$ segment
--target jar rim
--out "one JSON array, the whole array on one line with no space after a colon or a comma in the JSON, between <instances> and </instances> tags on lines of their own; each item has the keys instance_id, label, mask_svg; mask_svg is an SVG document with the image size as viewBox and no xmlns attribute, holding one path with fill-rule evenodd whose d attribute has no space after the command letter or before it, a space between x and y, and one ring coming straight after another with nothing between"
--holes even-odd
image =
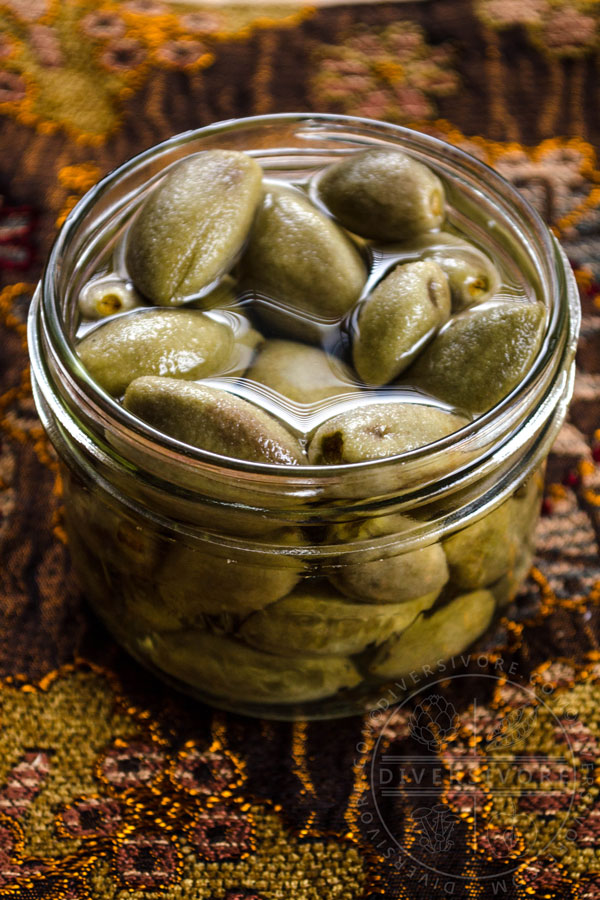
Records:
<instances>
[{"instance_id":1,"label":"jar rim","mask_svg":"<svg viewBox=\"0 0 600 900\"><path fill-rule=\"evenodd\" d=\"M510 432L522 417L516 410L535 407L546 395L566 357L574 356L580 312L576 286L561 248L536 211L512 185L482 161L435 137L397 125L358 117L315 113L283 113L226 120L176 135L136 155L109 173L85 194L69 214L54 243L42 276L39 310L33 307L30 322L35 342L39 325L63 379L68 381L81 402L107 427L115 428L121 437L175 463L263 479L269 482L320 483L338 480L401 465L419 481L419 472L430 471L433 460L442 460L451 448L472 464L474 451L481 451L499 431ZM475 177L482 186L482 191L508 210L530 237L529 255L537 250L536 263L545 265L545 286L551 301L545 337L534 364L520 384L490 410L472 420L466 426L437 441L394 456L336 465L285 465L247 461L214 453L179 442L140 420L97 386L84 368L67 333L62 312L58 278L63 261L85 217L120 180L168 152L205 137L212 137L238 130L282 124L308 129L307 136L341 142L345 139L387 142L413 152L435 151L438 157ZM34 367L40 363L40 354L34 354Z\"/></svg>"}]
</instances>

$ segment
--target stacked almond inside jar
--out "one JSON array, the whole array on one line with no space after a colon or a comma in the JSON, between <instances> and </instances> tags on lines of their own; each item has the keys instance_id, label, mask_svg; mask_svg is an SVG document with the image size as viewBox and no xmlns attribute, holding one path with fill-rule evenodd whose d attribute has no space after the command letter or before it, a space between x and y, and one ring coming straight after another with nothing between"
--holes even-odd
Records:
<instances>
[{"instance_id":1,"label":"stacked almond inside jar","mask_svg":"<svg viewBox=\"0 0 600 900\"><path fill-rule=\"evenodd\" d=\"M203 151L174 164L149 193L128 227L113 261L87 282L79 296L80 325L76 352L93 380L134 415L170 438L223 457L285 467L336 466L392 457L439 441L493 408L519 386L540 350L546 311L531 290L448 220L445 185L434 171L401 150L371 149L348 154L303 180L267 177L252 155L226 150ZM152 589L133 589L136 614L145 620L156 665L176 677L206 686L217 696L280 703L311 701L357 687L365 678L392 679L425 662L459 653L486 630L497 608L511 600L530 563L532 526L538 511L540 480L535 478L518 493L467 528L423 548L341 567L337 573L305 572L291 555L287 565L259 572L204 556L196 550L175 547L152 576ZM325 539L332 545L404 532L409 522L401 515L333 524ZM157 560L141 539L142 552L125 547L141 584ZM302 543L292 527L277 534L278 543ZM93 526L94 515L81 506L81 527ZM113 526L98 521L99 534Z\"/></svg>"}]
</instances>

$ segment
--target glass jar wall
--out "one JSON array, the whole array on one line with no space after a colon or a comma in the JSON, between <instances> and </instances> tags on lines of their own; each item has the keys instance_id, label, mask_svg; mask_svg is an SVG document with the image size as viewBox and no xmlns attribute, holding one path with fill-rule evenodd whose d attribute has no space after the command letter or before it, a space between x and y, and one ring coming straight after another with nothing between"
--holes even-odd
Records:
<instances>
[{"instance_id":1,"label":"glass jar wall","mask_svg":"<svg viewBox=\"0 0 600 900\"><path fill-rule=\"evenodd\" d=\"M174 138L123 165L84 197L68 219L54 247L31 310L30 335L34 391L39 413L62 462L69 547L85 596L133 656L176 685L217 706L249 714L284 718L345 715L365 710L381 696L386 685L459 654L481 639L512 601L531 564L546 456L564 418L572 387L574 353L579 320L577 291L563 253L535 213L509 185L479 162L430 137L380 123L343 117L286 115L227 122ZM524 290L547 307L547 327L541 350L523 382L491 410L434 444L385 459L329 466L280 466L236 460L184 445L151 428L98 388L76 355L77 297L92 274L117 257L130 219L167 167L192 153L215 148L243 150L258 160L269 177L307 181L327 164L359 149L387 147L405 149L441 176L449 199L449 223L510 270ZM310 431L328 411L325 406L296 427ZM333 349L343 356L343 339Z\"/></svg>"}]
</instances>

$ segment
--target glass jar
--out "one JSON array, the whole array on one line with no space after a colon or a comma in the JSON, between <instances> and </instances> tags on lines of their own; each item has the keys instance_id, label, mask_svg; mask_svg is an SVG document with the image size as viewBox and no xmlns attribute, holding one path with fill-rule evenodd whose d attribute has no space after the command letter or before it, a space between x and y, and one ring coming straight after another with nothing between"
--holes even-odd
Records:
<instances>
[{"instance_id":1,"label":"glass jar","mask_svg":"<svg viewBox=\"0 0 600 900\"><path fill-rule=\"evenodd\" d=\"M431 669L479 641L514 598L530 566L546 456L563 421L572 389L580 307L576 287L563 251L535 212L507 182L476 159L427 135L383 123L341 116L285 114L220 123L172 138L127 162L94 187L71 212L55 243L30 311L29 334L34 394L39 414L61 461L70 551L86 597L117 638L139 661L176 686L216 706L246 714L278 718L338 716L362 712L384 695L385 685ZM466 231L493 257L511 259L524 283L547 307L547 329L541 350L526 377L508 397L463 429L426 447L381 460L334 466L276 466L232 459L180 444L131 415L95 385L75 354L76 299L84 283L118 244L132 215L168 166L194 152L215 148L243 150L254 155L274 178L282 170L304 177L346 154L370 147L399 147L428 164L446 183L450 222Z\"/></svg>"}]
</instances>

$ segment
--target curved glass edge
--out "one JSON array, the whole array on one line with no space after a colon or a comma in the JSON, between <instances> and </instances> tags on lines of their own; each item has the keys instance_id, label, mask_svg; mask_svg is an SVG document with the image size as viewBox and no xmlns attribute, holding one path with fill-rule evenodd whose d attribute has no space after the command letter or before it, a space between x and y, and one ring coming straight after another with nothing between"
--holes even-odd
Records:
<instances>
[{"instance_id":1,"label":"curved glass edge","mask_svg":"<svg viewBox=\"0 0 600 900\"><path fill-rule=\"evenodd\" d=\"M418 480L419 468L427 468L436 456L441 459L450 447L473 454L482 444L482 432L498 421L500 413L506 413L506 424L509 429L515 426L515 416L510 410L541 373L555 351L560 336L551 335L545 346L545 353L524 383L498 406L460 431L424 448L420 448L398 456L338 466L279 466L236 460L189 447L161 434L131 415L93 384L70 345L62 325L56 279L61 256L76 230L83 215L90 211L100 196L122 177L166 149L178 147L206 136L268 123L275 125L282 122L312 127L311 137L318 127L326 138L331 135L323 128L333 129L337 139L344 140L356 137L357 132L367 138L380 137L383 144L391 138L402 138L404 146L423 151L424 147L434 147L473 171L485 174L511 201L528 223L535 226L535 236L542 246L554 251L544 256L546 260L558 257L561 266L551 270L555 296L567 295L570 320L567 344L572 345L578 330L578 306L573 300L574 281L563 252L537 214L516 191L495 172L462 151L434 138L397 126L350 117L302 114L282 114L227 121L176 136L138 155L110 173L82 199L69 216L53 247L42 280L44 301L40 304L40 325L57 366L72 383L82 407L88 405L90 415L97 418L103 428L116 427L124 441L130 440L149 451L167 455L171 462L221 470L231 476L232 469L239 476L259 476L263 479L298 484L330 483L400 464L412 467ZM550 328L560 329L560 304L554 303ZM353 130L348 136L341 131L351 125Z\"/></svg>"},{"instance_id":2,"label":"curved glass edge","mask_svg":"<svg viewBox=\"0 0 600 900\"><path fill-rule=\"evenodd\" d=\"M402 534L402 544L405 550L435 541L470 523L503 503L521 483L529 477L546 457L564 421L574 385L575 366L572 358L569 368L564 370L560 381L546 399L546 408L537 410L539 422L531 422L530 441L525 453L519 441L505 448L490 460L486 468L477 470L476 490L468 495L451 511L428 517L426 521L415 520ZM124 495L111 479L111 474L119 474L119 461L98 451L98 446L80 429L73 435L73 422L52 391L36 350L33 355L37 374L32 377L34 399L43 423L65 464L77 471L81 471L116 503L127 508L130 514L152 520L158 529L174 530L188 536L251 553L273 552L272 540L268 549L260 542L216 533L182 519L179 513L175 518L169 517L162 504L162 512L152 504ZM337 503L314 506L308 494L305 509L294 503L282 506L249 506L237 502L215 501L215 508L243 514L274 514L283 526L288 519L290 524L311 524L316 514L323 522L327 516L346 518L350 515L387 515L415 505L415 495L405 498L405 504L385 504L380 496L359 505ZM314 559L330 556L359 556L363 548L360 542L354 542L351 548L324 544L315 547L309 540L305 545L292 548L288 545L277 547L280 554ZM39 293L39 289L33 301L29 324L29 336L35 349ZM379 538L369 538L364 547L370 551L376 546L383 551L394 544L394 539L384 535ZM444 496L443 485L437 483L435 493L425 497L425 502L435 502ZM467 477L451 482L452 491L459 492L470 485ZM173 485L165 482L161 489L167 494ZM211 505L203 495L205 506ZM192 491L192 503L196 496Z\"/></svg>"}]
</instances>

